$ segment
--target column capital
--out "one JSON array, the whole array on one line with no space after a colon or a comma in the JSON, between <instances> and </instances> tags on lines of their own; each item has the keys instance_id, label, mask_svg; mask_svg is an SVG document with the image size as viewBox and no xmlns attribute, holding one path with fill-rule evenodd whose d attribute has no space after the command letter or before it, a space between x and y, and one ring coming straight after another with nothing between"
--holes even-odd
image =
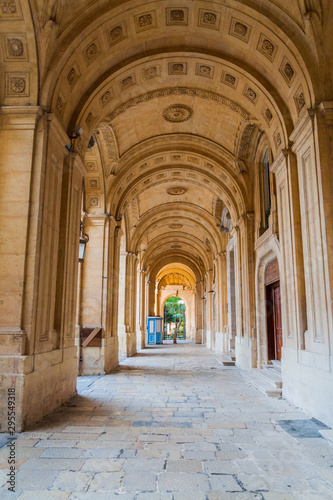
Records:
<instances>
[{"instance_id":1,"label":"column capital","mask_svg":"<svg viewBox=\"0 0 333 500\"><path fill-rule=\"evenodd\" d=\"M113 217L107 214L96 214L84 213L84 218L86 222L90 225L103 226L108 221L112 222L111 219Z\"/></svg>"},{"instance_id":2,"label":"column capital","mask_svg":"<svg viewBox=\"0 0 333 500\"><path fill-rule=\"evenodd\" d=\"M45 112L41 106L2 106L0 114L0 127L3 129L17 129L30 130L35 128L37 121L43 114Z\"/></svg>"}]
</instances>

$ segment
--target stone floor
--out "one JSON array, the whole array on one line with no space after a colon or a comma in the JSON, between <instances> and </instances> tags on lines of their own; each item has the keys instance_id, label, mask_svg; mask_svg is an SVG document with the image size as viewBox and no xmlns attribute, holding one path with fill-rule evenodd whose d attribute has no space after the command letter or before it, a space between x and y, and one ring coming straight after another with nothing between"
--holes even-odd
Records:
<instances>
[{"instance_id":1,"label":"stone floor","mask_svg":"<svg viewBox=\"0 0 333 500\"><path fill-rule=\"evenodd\" d=\"M243 381L239 368L222 366L218 356L200 345L180 344L147 348L134 357L124 361L119 372L106 376L80 380L81 393L30 431L20 434L16 442L18 471L16 493L7 490L6 481L8 448L1 449L0 498L39 500L55 499L186 500L246 500L250 499L281 500L319 500L333 499L333 446L323 438L294 438L275 422L282 420L309 420L308 416L284 400L269 399Z\"/></svg>"}]
</instances>

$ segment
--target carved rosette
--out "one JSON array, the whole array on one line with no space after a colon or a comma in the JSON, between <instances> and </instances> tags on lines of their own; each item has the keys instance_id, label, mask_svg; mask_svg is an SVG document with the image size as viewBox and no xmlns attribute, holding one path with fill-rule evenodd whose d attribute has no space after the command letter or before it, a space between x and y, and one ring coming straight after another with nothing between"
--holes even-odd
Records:
<instances>
[{"instance_id":1,"label":"carved rosette","mask_svg":"<svg viewBox=\"0 0 333 500\"><path fill-rule=\"evenodd\" d=\"M193 114L193 110L189 107L185 105L181 104L176 104L168 107L164 109L163 113L163 117L166 121L173 122L177 123L186 121L190 119L191 118Z\"/></svg>"},{"instance_id":2,"label":"carved rosette","mask_svg":"<svg viewBox=\"0 0 333 500\"><path fill-rule=\"evenodd\" d=\"M167 193L174 196L177 195L183 195L187 190L187 188L179 186L175 186L177 187L172 187L167 189Z\"/></svg>"}]
</instances>

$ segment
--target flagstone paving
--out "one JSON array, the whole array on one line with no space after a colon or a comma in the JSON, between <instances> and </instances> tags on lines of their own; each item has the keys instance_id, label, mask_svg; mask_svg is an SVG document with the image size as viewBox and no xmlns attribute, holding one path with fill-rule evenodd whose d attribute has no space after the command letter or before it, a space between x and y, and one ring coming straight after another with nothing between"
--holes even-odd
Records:
<instances>
[{"instance_id":1,"label":"flagstone paving","mask_svg":"<svg viewBox=\"0 0 333 500\"><path fill-rule=\"evenodd\" d=\"M96 500L102 499L137 500L318 500L333 500L333 446L322 437L304 438L291 436L276 423L282 420L309 420L308 416L283 399L268 398L244 381L238 367L224 367L217 356L202 345L178 344L143 349L137 356L124 360L119 371L106 376L81 379L82 392L32 429L19 435L16 443L17 461L16 492L7 491L8 450L5 446L0 452L0 498L27 500L69 499Z\"/></svg>"}]
</instances>

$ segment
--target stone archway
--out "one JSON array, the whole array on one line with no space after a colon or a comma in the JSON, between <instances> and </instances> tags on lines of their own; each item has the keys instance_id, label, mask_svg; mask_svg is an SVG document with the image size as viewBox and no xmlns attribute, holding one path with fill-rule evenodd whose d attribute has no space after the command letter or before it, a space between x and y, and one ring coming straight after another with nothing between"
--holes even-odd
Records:
<instances>
[{"instance_id":1,"label":"stone archway","mask_svg":"<svg viewBox=\"0 0 333 500\"><path fill-rule=\"evenodd\" d=\"M266 293L266 282L265 277L267 266L276 259L280 270L281 270L280 259L280 251L278 241L274 235L270 234L266 241L257 251L257 261L255 278L256 302L256 335L252 335L256 338L257 363L258 369L269 362L269 358L267 322ZM279 276L282 294L284 292L284 281L280 271Z\"/></svg>"}]
</instances>

